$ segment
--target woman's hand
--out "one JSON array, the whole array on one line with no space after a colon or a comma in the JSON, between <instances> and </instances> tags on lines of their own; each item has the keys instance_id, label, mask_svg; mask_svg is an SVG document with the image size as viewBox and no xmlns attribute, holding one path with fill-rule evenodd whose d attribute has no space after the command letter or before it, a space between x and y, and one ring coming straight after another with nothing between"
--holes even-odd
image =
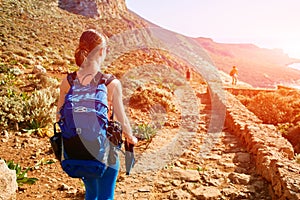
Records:
<instances>
[{"instance_id":1,"label":"woman's hand","mask_svg":"<svg viewBox=\"0 0 300 200\"><path fill-rule=\"evenodd\" d=\"M136 137L132 135L125 135L127 141L132 144L134 145L137 144L138 141Z\"/></svg>"}]
</instances>

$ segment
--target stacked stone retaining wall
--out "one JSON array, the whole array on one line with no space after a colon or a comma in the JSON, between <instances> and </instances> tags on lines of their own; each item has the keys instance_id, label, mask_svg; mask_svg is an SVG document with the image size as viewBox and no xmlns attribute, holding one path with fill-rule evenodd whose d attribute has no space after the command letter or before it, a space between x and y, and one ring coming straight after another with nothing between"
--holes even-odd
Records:
<instances>
[{"instance_id":1,"label":"stacked stone retaining wall","mask_svg":"<svg viewBox=\"0 0 300 200\"><path fill-rule=\"evenodd\" d=\"M277 131L275 126L271 125L263 124L261 120L251 112L231 94L227 91L226 98L219 99L226 107L226 116L225 125L238 137L243 141L249 152L254 156L256 163L256 167L257 173L263 176L266 180L270 182L272 186L271 190L273 195L273 199L284 200L300 200L300 164L296 163L294 159L294 151L292 145Z\"/></svg>"}]
</instances>

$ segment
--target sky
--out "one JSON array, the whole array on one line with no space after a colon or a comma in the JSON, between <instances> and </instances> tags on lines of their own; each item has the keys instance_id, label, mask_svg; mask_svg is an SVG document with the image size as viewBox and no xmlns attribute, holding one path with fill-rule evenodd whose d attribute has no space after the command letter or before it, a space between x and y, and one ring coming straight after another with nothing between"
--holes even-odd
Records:
<instances>
[{"instance_id":1,"label":"sky","mask_svg":"<svg viewBox=\"0 0 300 200\"><path fill-rule=\"evenodd\" d=\"M126 0L127 7L142 17L161 27L181 34L186 36L195 37L205 37L213 39L215 42L226 43L251 43L263 48L280 48L292 58L300 58L300 0Z\"/></svg>"}]
</instances>

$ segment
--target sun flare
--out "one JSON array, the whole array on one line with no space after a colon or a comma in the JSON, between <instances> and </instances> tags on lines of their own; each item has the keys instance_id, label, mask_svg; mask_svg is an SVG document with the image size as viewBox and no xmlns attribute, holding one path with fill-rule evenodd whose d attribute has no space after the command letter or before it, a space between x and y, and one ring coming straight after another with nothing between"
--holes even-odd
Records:
<instances>
[{"instance_id":1,"label":"sun flare","mask_svg":"<svg viewBox=\"0 0 300 200\"><path fill-rule=\"evenodd\" d=\"M296 58L300 59L300 40L296 41L290 41L290 42L283 45L282 48L285 53L289 55L289 57Z\"/></svg>"}]
</instances>

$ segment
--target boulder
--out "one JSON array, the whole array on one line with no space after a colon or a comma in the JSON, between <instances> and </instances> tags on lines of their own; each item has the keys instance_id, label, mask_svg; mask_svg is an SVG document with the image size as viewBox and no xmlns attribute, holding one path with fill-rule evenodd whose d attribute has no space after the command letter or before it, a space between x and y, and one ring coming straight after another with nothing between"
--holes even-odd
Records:
<instances>
[{"instance_id":1,"label":"boulder","mask_svg":"<svg viewBox=\"0 0 300 200\"><path fill-rule=\"evenodd\" d=\"M16 198L16 191L18 187L16 179L16 174L15 170L10 170L7 166L4 160L0 160L0 200L15 200Z\"/></svg>"}]
</instances>

